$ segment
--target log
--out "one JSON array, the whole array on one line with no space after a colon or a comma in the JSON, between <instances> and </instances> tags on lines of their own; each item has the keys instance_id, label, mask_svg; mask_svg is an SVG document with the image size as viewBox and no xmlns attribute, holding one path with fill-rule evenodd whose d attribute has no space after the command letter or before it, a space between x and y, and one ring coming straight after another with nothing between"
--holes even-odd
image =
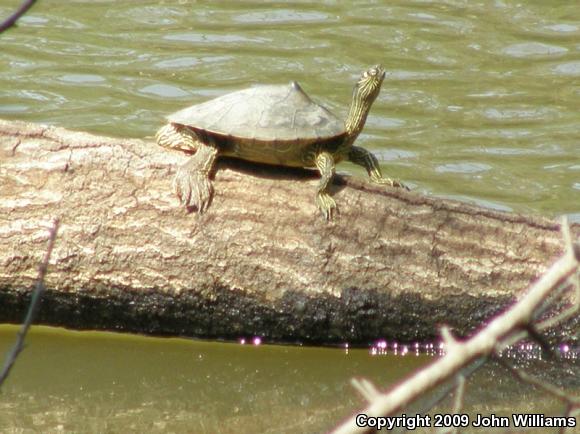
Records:
<instances>
[{"instance_id":1,"label":"log","mask_svg":"<svg viewBox=\"0 0 580 434\"><path fill-rule=\"evenodd\" d=\"M341 212L331 223L322 219L313 202L318 177L312 171L260 165L236 160L220 160L215 176L215 196L208 211L201 215L186 212L170 188L176 170L189 156L160 148L151 140L109 138L48 126L0 120L0 322L21 322L54 217L62 221L46 279L46 291L38 318L40 323L78 329L104 329L160 335L224 339L259 336L269 341L335 344L341 343L364 344L378 338L406 341L433 339L442 323L450 325L458 335L465 335L510 303L559 256L563 249L558 223L547 218L506 213L382 186L345 176L337 176L332 190ZM577 224L571 229L577 237L580 231Z\"/></svg>"}]
</instances>

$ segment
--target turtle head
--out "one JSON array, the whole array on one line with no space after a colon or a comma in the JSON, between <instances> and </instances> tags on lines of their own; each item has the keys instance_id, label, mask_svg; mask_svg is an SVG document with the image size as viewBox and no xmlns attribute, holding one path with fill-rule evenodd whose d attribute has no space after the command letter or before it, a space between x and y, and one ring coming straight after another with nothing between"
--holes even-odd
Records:
<instances>
[{"instance_id":1,"label":"turtle head","mask_svg":"<svg viewBox=\"0 0 580 434\"><path fill-rule=\"evenodd\" d=\"M347 133L351 138L352 144L364 126L369 111L374 101L378 95L385 76L385 69L380 65L376 65L363 72L360 78L354 88L351 106L345 125Z\"/></svg>"},{"instance_id":2,"label":"turtle head","mask_svg":"<svg viewBox=\"0 0 580 434\"><path fill-rule=\"evenodd\" d=\"M378 95L385 75L385 69L380 65L376 65L363 72L355 87L355 93L358 93L361 99L369 101L370 105Z\"/></svg>"}]
</instances>

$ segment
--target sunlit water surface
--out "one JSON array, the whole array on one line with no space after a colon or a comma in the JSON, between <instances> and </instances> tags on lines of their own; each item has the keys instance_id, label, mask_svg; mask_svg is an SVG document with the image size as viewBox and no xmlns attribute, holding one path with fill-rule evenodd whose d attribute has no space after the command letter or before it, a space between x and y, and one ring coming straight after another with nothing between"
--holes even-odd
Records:
<instances>
[{"instance_id":1,"label":"sunlit water surface","mask_svg":"<svg viewBox=\"0 0 580 434\"><path fill-rule=\"evenodd\" d=\"M296 79L312 97L343 117L347 111L353 84L363 69L380 62L387 68L387 77L359 143L377 153L386 172L421 191L471 201L499 209L541 213L547 215L569 214L576 221L580 220L580 43L580 9L574 1L457 0L280 2L138 1L42 0L20 22L19 26L0 36L0 117L47 123L107 135L150 138L170 112L255 83L285 83ZM20 0L1 0L0 15L6 16ZM343 163L340 170L363 175L356 167Z\"/></svg>"}]
</instances>

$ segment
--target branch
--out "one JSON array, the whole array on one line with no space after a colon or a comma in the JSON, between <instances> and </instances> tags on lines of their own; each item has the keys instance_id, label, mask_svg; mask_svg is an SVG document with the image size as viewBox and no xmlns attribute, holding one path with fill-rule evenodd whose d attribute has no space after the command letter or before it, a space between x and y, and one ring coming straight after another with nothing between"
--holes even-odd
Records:
<instances>
[{"instance_id":1,"label":"branch","mask_svg":"<svg viewBox=\"0 0 580 434\"><path fill-rule=\"evenodd\" d=\"M21 351L24 349L24 341L30 327L39 308L41 298L44 291L44 281L47 271L48 265L55 241L59 224L59 220L55 219L49 233L49 240L48 247L43 260L39 267L37 281L25 319L18 333L16 342L8 354L1 372L0 373L0 387L8 376L12 367Z\"/></svg>"},{"instance_id":2,"label":"branch","mask_svg":"<svg viewBox=\"0 0 580 434\"><path fill-rule=\"evenodd\" d=\"M453 389L457 390L459 376L467 380L470 376L482 367L487 361L489 357L480 357L461 370L456 375L456 379L455 383L449 381L437 388L431 395L432 395L419 409L416 413L421 414L425 414L438 405L452 393ZM456 405L457 403L457 396L456 398Z\"/></svg>"},{"instance_id":3,"label":"branch","mask_svg":"<svg viewBox=\"0 0 580 434\"><path fill-rule=\"evenodd\" d=\"M578 249L574 246L567 249L563 256L550 267L547 271L530 289L527 294L503 314L497 317L487 326L467 341L459 342L453 339L448 329L443 328L443 335L446 341L451 345L451 349L445 356L421 370L386 393L378 395L367 408L358 412L374 417L391 415L402 410L419 397L432 389L448 380L464 367L477 358L493 354L499 343L504 344L511 339L513 333L532 320L536 310L550 293L578 271L579 259ZM333 431L336 434L367 432L369 428L357 426L355 415ZM567 238L565 228L563 237ZM571 242L569 237L566 241Z\"/></svg>"},{"instance_id":4,"label":"branch","mask_svg":"<svg viewBox=\"0 0 580 434\"><path fill-rule=\"evenodd\" d=\"M1 33L13 26L19 18L27 12L34 4L37 0L25 0L17 10L13 14L0 24L0 33Z\"/></svg>"},{"instance_id":5,"label":"branch","mask_svg":"<svg viewBox=\"0 0 580 434\"><path fill-rule=\"evenodd\" d=\"M578 274L575 274L570 277L569 281L570 281L574 290L574 295L572 300L572 304L567 308L558 314L553 317L548 318L540 322L536 327L537 331L542 331L551 328L564 321L572 317L578 313L580 305L580 280Z\"/></svg>"},{"instance_id":6,"label":"branch","mask_svg":"<svg viewBox=\"0 0 580 434\"><path fill-rule=\"evenodd\" d=\"M359 379L355 378L351 380L351 384L361 395L366 401L370 403L380 395L380 393L377 389L373 384L373 383L368 380L363 378Z\"/></svg>"},{"instance_id":7,"label":"branch","mask_svg":"<svg viewBox=\"0 0 580 434\"><path fill-rule=\"evenodd\" d=\"M466 379L464 375L460 374L457 377L457 385L455 395L455 402L453 410L453 414L459 414L463 406L464 400L464 396Z\"/></svg>"},{"instance_id":8,"label":"branch","mask_svg":"<svg viewBox=\"0 0 580 434\"><path fill-rule=\"evenodd\" d=\"M505 360L498 356L495 357L496 362L497 361L508 370L517 378L524 383L530 384L539 388L545 392L562 401L566 404L569 411L576 408L580 408L580 399L571 396L559 388L551 384L535 378L521 369L515 367L511 365Z\"/></svg>"},{"instance_id":9,"label":"branch","mask_svg":"<svg viewBox=\"0 0 580 434\"><path fill-rule=\"evenodd\" d=\"M538 318L542 315L558 300L571 288L575 290L572 297L570 306L558 314L541 321L534 325L528 324L538 333L554 327L559 324L575 316L579 310L580 306L580 285L579 272L574 273L560 285L557 286L534 312L534 319ZM574 243L566 216L562 216L560 228L564 241L566 255L575 256L578 261L580 261L580 242ZM498 352L529 336L528 331L525 330L518 333L513 333L498 345Z\"/></svg>"},{"instance_id":10,"label":"branch","mask_svg":"<svg viewBox=\"0 0 580 434\"><path fill-rule=\"evenodd\" d=\"M454 404L452 414L460 414L464 403L464 398L466 378L462 373L458 373L456 377L456 382ZM459 434L459 427L452 427L450 428L444 428L437 432L440 434Z\"/></svg>"}]
</instances>

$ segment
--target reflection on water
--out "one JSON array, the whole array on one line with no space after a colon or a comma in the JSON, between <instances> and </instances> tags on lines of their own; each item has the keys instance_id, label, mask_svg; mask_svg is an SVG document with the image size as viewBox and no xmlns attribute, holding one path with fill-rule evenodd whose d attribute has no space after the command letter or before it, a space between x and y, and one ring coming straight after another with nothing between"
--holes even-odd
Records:
<instances>
[{"instance_id":1,"label":"reflection on water","mask_svg":"<svg viewBox=\"0 0 580 434\"><path fill-rule=\"evenodd\" d=\"M103 134L150 138L169 112L256 83L282 83L298 79L308 93L340 115L345 115L355 77L371 64L383 63L388 71L383 91L372 111L360 141L368 148L378 150L387 173L422 191L450 197L467 198L498 209L534 211L552 215L568 212L573 220L580 220L580 143L578 101L580 94L580 56L578 42L580 35L580 10L574 2L523 2L514 0L474 2L468 0L364 2L239 2L172 1L126 2L77 0L73 2L40 2L22 19L19 26L3 35L0 62L0 116L49 123ZM361 174L358 168L345 163L340 169ZM3 2L0 14L7 15L11 8Z\"/></svg>"},{"instance_id":2,"label":"reflection on water","mask_svg":"<svg viewBox=\"0 0 580 434\"><path fill-rule=\"evenodd\" d=\"M0 394L0 433L41 432L152 432L239 433L286 433L325 432L356 410L364 407L364 402L348 383L354 377L369 379L382 390L434 359L394 345L378 342L376 352L360 349L335 349L206 342L181 339L164 339L96 332L71 332L45 327L33 327L25 348ZM554 415L562 411L561 404L527 388L522 388L500 369L487 367L468 380L465 412L537 412ZM14 340L17 328L13 326L0 326L0 354L4 354ZM566 386L578 388L578 378L567 380ZM449 412L453 402L444 402L439 410ZM391 355L377 354L386 350Z\"/></svg>"}]
</instances>

